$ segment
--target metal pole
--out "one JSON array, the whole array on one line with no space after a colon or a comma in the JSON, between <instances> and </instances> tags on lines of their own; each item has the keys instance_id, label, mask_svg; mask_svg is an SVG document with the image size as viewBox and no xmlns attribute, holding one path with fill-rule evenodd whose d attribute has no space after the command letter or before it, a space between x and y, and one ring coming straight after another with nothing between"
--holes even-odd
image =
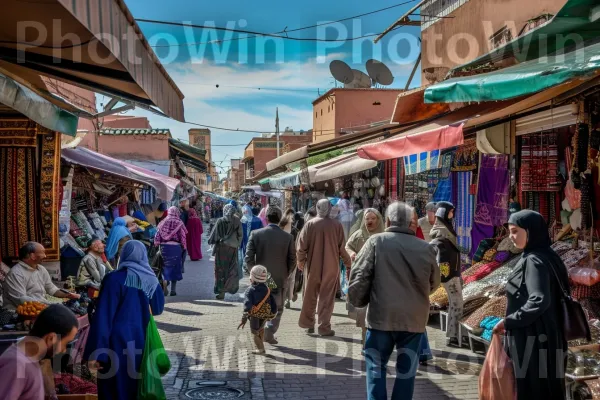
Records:
<instances>
[{"instance_id":1,"label":"metal pole","mask_svg":"<svg viewBox=\"0 0 600 400\"><path fill-rule=\"evenodd\" d=\"M276 141L277 153L277 157L281 156L280 155L280 149L279 130L279 125L278 108L276 108L276 126L275 124L276 132Z\"/></svg>"},{"instance_id":2,"label":"metal pole","mask_svg":"<svg viewBox=\"0 0 600 400\"><path fill-rule=\"evenodd\" d=\"M404 89L405 91L409 89L410 83L411 83L416 71L419 64L421 60L421 53L419 53L419 55L416 61L408 80Z\"/></svg>"}]
</instances>

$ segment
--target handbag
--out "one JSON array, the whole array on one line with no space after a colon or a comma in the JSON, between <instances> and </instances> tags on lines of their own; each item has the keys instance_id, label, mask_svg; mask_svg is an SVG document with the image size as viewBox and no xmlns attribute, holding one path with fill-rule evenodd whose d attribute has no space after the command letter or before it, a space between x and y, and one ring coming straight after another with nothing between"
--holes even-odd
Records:
<instances>
[{"instance_id":1,"label":"handbag","mask_svg":"<svg viewBox=\"0 0 600 400\"><path fill-rule=\"evenodd\" d=\"M167 374L171 368L171 364L157 329L153 316L151 314L147 328L146 339L140 370L141 378L138 382L138 394L137 399L148 400L166 400L166 396L162 382L161 377Z\"/></svg>"},{"instance_id":2,"label":"handbag","mask_svg":"<svg viewBox=\"0 0 600 400\"><path fill-rule=\"evenodd\" d=\"M580 303L573 299L567 290L563 286L554 267L550 265L550 269L552 270L560 289L563 294L561 301L561 307L563 318L563 330L566 340L568 341L585 338L588 342L591 342L591 334L589 325L584 311Z\"/></svg>"},{"instance_id":3,"label":"handbag","mask_svg":"<svg viewBox=\"0 0 600 400\"><path fill-rule=\"evenodd\" d=\"M506 353L503 344L499 335L494 334L481 371L479 377L479 400L512 400L516 399L516 386L514 374L514 368L511 360Z\"/></svg>"},{"instance_id":4,"label":"handbag","mask_svg":"<svg viewBox=\"0 0 600 400\"><path fill-rule=\"evenodd\" d=\"M270 305L267 301L271 293L271 289L269 287L267 293L258 305L254 305L248 313L249 316L259 319L268 321L272 320L276 317L276 313L273 313Z\"/></svg>"}]
</instances>

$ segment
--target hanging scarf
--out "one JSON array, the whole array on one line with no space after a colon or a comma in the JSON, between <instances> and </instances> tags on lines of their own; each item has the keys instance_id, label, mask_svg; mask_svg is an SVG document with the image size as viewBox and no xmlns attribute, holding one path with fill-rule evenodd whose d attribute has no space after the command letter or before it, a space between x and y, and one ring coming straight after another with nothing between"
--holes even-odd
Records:
<instances>
[{"instance_id":1,"label":"hanging scarf","mask_svg":"<svg viewBox=\"0 0 600 400\"><path fill-rule=\"evenodd\" d=\"M127 268L127 276L125 282L125 286L135 288L142 290L149 299L153 297L154 293L158 286L159 282L154 272L150 266L148 261L147 250L143 243L136 240L130 240L123 247L119 264L117 270Z\"/></svg>"},{"instance_id":2,"label":"hanging scarf","mask_svg":"<svg viewBox=\"0 0 600 400\"><path fill-rule=\"evenodd\" d=\"M180 217L180 211L178 207L173 206L168 209L167 216L164 220L159 223L157 230L158 244L170 241L177 235L180 230L183 232L184 240L187 233L187 230L183 222Z\"/></svg>"},{"instance_id":3,"label":"hanging scarf","mask_svg":"<svg viewBox=\"0 0 600 400\"><path fill-rule=\"evenodd\" d=\"M117 217L114 221L110 231L107 239L105 252L107 257L109 260L114 259L117 253L119 245L119 242L123 237L128 236L132 238L130 231L126 228L126 220L121 217Z\"/></svg>"}]
</instances>

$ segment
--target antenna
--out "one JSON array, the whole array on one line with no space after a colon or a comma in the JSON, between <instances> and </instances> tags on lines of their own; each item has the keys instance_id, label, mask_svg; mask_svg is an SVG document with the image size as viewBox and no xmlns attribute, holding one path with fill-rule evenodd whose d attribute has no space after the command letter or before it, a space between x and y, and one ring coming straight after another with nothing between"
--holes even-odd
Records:
<instances>
[{"instance_id":1,"label":"antenna","mask_svg":"<svg viewBox=\"0 0 600 400\"><path fill-rule=\"evenodd\" d=\"M354 77L353 72L349 65L344 62L340 60L335 60L330 63L330 71L336 81L338 81L344 84L348 84L352 81Z\"/></svg>"},{"instance_id":2,"label":"antenna","mask_svg":"<svg viewBox=\"0 0 600 400\"><path fill-rule=\"evenodd\" d=\"M351 82L344 85L345 88L371 88L372 84L371 78L366 74L359 70L353 69L352 71L353 75L353 79Z\"/></svg>"},{"instance_id":3,"label":"antenna","mask_svg":"<svg viewBox=\"0 0 600 400\"><path fill-rule=\"evenodd\" d=\"M389 68L383 63L373 59L371 59L366 62L366 68L369 75L373 82L382 85L386 86L392 84L394 80L394 78Z\"/></svg>"}]
</instances>

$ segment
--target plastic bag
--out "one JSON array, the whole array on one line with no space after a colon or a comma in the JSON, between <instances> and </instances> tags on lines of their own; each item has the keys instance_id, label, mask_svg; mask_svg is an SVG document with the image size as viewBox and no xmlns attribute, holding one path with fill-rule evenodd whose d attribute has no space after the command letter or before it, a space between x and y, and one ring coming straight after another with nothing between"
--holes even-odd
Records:
<instances>
[{"instance_id":1,"label":"plastic bag","mask_svg":"<svg viewBox=\"0 0 600 400\"><path fill-rule=\"evenodd\" d=\"M479 377L479 400L512 400L516 399L516 389L514 373L512 362L504 350L501 338L499 335L494 334Z\"/></svg>"},{"instance_id":2,"label":"plastic bag","mask_svg":"<svg viewBox=\"0 0 600 400\"><path fill-rule=\"evenodd\" d=\"M166 395L162 383L161 377L167 374L171 368L171 364L168 356L165 350L153 317L151 314L147 329L146 340L140 371L141 375L139 382L137 398L141 400L166 400Z\"/></svg>"},{"instance_id":3,"label":"plastic bag","mask_svg":"<svg viewBox=\"0 0 600 400\"><path fill-rule=\"evenodd\" d=\"M582 285L588 286L592 286L600 282L600 274L598 270L592 268L582 267L576 267L569 270L569 276L573 282Z\"/></svg>"}]
</instances>

